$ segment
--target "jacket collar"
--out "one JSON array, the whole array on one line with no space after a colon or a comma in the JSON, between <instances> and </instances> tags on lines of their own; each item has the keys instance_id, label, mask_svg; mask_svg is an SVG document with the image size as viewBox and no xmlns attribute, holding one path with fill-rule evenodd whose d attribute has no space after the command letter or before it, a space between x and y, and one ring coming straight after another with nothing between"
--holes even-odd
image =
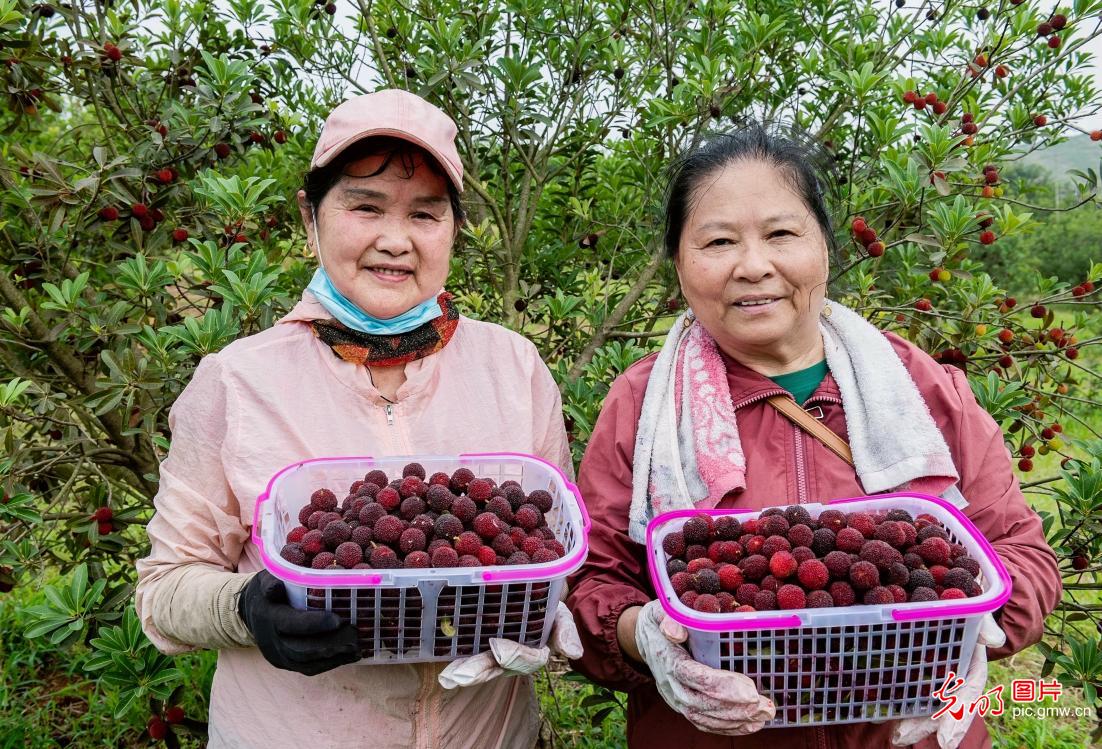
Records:
<instances>
[{"instance_id":1,"label":"jacket collar","mask_svg":"<svg viewBox=\"0 0 1102 749\"><path fill-rule=\"evenodd\" d=\"M345 361L334 355L327 344L314 337L320 355L330 371L338 380L358 394L382 405L386 401L372 383L368 368ZM439 373L440 356L449 348L445 347L441 352L408 363L405 367L406 380L398 390L396 403L414 399L427 391L434 383ZM302 296L288 314L278 320L276 324L308 323L318 319L333 319L331 315L311 292L305 290ZM450 345L456 344L454 338Z\"/></svg>"},{"instance_id":2,"label":"jacket collar","mask_svg":"<svg viewBox=\"0 0 1102 749\"><path fill-rule=\"evenodd\" d=\"M778 394L786 394L787 392L766 376L747 367L721 350L718 350L724 363L734 409L738 409L744 406ZM807 402L817 401L841 403L841 392L829 371Z\"/></svg>"}]
</instances>

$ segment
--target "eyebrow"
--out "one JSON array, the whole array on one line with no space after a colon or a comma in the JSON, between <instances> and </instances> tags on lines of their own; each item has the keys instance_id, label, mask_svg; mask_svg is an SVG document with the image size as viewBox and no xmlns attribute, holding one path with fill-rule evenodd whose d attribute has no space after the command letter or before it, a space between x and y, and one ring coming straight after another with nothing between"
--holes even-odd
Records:
<instances>
[{"instance_id":1,"label":"eyebrow","mask_svg":"<svg viewBox=\"0 0 1102 749\"><path fill-rule=\"evenodd\" d=\"M390 196L385 193L367 188L353 187L349 187L342 190L342 197L351 198L360 198L376 200L387 200ZM450 202L446 196L421 196L413 199L412 204L419 205L439 206L446 205Z\"/></svg>"},{"instance_id":2,"label":"eyebrow","mask_svg":"<svg viewBox=\"0 0 1102 749\"><path fill-rule=\"evenodd\" d=\"M731 222L722 220L716 221L709 221L697 227L698 230L705 231L713 229L738 230L738 226ZM792 213L785 213L767 217L762 223L769 225L790 221L801 221L804 217L798 214Z\"/></svg>"}]
</instances>

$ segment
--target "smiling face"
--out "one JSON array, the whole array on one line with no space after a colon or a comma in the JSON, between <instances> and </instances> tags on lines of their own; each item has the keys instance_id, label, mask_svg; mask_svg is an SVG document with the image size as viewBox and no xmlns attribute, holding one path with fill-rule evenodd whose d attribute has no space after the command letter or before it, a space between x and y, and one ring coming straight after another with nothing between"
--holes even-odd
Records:
<instances>
[{"instance_id":1,"label":"smiling face","mask_svg":"<svg viewBox=\"0 0 1102 749\"><path fill-rule=\"evenodd\" d=\"M828 272L827 244L816 218L780 170L757 159L731 162L719 171L701 179L682 230L675 263L683 295L699 320L723 351L750 368L770 376L810 366L821 360L824 353L817 320L824 302Z\"/></svg>"},{"instance_id":2,"label":"smiling face","mask_svg":"<svg viewBox=\"0 0 1102 749\"><path fill-rule=\"evenodd\" d=\"M298 192L299 207L307 232L309 245L316 252L337 290L368 314L385 320L399 315L433 296L445 284L457 227L450 201L446 178L427 164L423 152L416 150L369 155L349 162L336 182L316 208L316 232L310 206L303 191Z\"/></svg>"}]
</instances>

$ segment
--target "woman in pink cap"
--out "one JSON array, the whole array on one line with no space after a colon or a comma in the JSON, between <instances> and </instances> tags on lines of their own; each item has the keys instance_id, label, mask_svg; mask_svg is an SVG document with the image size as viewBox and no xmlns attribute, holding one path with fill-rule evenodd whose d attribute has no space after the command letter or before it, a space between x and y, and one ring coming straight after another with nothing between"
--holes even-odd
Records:
<instances>
[{"instance_id":1,"label":"woman in pink cap","mask_svg":"<svg viewBox=\"0 0 1102 749\"><path fill-rule=\"evenodd\" d=\"M454 144L456 125L445 113L409 92L387 90L350 99L326 119L298 200L309 243L320 264L300 302L274 326L204 358L169 414L173 445L161 468L155 515L148 526L152 552L138 563L136 605L145 634L169 655L203 647L220 650L210 701L209 747L339 747L369 744L376 749L421 747L530 748L537 738L538 710L529 675L543 666L550 652L496 640L494 650L449 664L425 663L360 666L355 630L331 613L290 608L283 584L267 572L249 539L255 499L278 469L305 458L340 455L385 455L512 451L537 455L573 474L557 387L533 344L513 331L461 316L444 288L455 238L462 224L463 168ZM572 658L582 655L570 614L560 603L550 646Z\"/></svg>"}]
</instances>

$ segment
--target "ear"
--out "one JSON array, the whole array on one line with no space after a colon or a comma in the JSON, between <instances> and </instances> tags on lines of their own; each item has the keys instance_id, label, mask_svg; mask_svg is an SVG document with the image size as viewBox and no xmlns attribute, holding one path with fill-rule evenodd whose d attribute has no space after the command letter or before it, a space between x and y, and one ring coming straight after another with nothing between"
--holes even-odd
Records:
<instances>
[{"instance_id":1,"label":"ear","mask_svg":"<svg viewBox=\"0 0 1102 749\"><path fill-rule=\"evenodd\" d=\"M314 224L312 211L304 190L299 190L296 195L301 218L305 228L307 239L307 245L311 251L316 255L317 251L317 243L314 234Z\"/></svg>"}]
</instances>

